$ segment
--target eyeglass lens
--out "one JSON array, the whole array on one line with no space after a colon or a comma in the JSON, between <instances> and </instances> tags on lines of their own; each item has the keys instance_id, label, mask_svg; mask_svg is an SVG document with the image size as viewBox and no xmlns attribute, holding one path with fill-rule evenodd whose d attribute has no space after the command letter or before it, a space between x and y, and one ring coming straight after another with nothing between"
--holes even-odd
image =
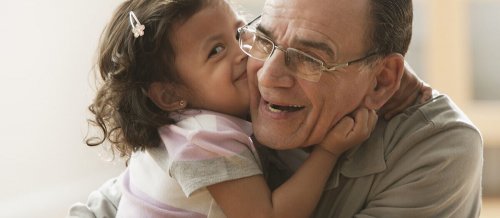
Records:
<instances>
[{"instance_id":1,"label":"eyeglass lens","mask_svg":"<svg viewBox=\"0 0 500 218\"><path fill-rule=\"evenodd\" d=\"M247 30L243 29L240 36L240 46L243 50L246 53L252 57L263 61L267 60L273 50L274 45L273 44L273 43L268 40L264 38L260 37L254 33Z\"/></svg>"},{"instance_id":2,"label":"eyeglass lens","mask_svg":"<svg viewBox=\"0 0 500 218\"><path fill-rule=\"evenodd\" d=\"M321 65L316 61L307 55L300 51L296 49L293 48L281 49L279 50L284 50L285 54L285 58L287 66L299 77L306 80L315 82L319 81L321 74ZM251 30L246 29L242 29L240 33L240 46L243 50L246 53L253 58L255 58L262 61L266 61L272 54L275 48L274 43L268 39L264 37L260 36Z\"/></svg>"}]
</instances>

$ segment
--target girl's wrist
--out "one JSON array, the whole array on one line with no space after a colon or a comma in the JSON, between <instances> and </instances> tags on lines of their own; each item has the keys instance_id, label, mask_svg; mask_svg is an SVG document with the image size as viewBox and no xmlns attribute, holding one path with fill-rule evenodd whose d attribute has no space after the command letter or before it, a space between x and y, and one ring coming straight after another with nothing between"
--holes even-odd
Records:
<instances>
[{"instance_id":1,"label":"girl's wrist","mask_svg":"<svg viewBox=\"0 0 500 218\"><path fill-rule=\"evenodd\" d=\"M328 154L330 156L334 159L338 159L340 155L340 154L337 153L329 150L320 145L317 145L315 149L316 150L319 152Z\"/></svg>"}]
</instances>

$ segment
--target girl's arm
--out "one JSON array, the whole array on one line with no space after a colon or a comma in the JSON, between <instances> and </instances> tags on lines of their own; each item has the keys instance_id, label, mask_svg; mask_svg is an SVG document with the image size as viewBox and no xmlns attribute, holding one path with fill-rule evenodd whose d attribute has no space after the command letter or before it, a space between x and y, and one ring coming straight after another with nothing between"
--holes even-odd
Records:
<instances>
[{"instance_id":1,"label":"girl's arm","mask_svg":"<svg viewBox=\"0 0 500 218\"><path fill-rule=\"evenodd\" d=\"M399 90L394 94L384 106L380 109L379 114L384 117L384 119L388 120L405 110L407 107L412 106L415 102L422 103L428 100L432 97L432 89L429 85L424 82L416 75L414 71L409 64L405 61L405 66Z\"/></svg>"},{"instance_id":2,"label":"girl's arm","mask_svg":"<svg viewBox=\"0 0 500 218\"><path fill-rule=\"evenodd\" d=\"M289 180L272 192L269 189L262 175L238 179L224 182L212 185L207 188L228 217L307 217L311 215L320 197L326 182L339 156L346 150L364 141L370 134L376 122L377 118L375 112L364 109L360 109L354 113L354 118L346 117L341 120L328 134L324 141L315 147L310 155L307 159Z\"/></svg>"}]
</instances>

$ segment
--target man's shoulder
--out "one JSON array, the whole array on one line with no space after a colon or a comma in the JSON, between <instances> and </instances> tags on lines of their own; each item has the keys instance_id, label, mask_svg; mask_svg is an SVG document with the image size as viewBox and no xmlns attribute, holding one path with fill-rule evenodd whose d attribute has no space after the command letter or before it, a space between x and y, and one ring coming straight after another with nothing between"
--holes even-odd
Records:
<instances>
[{"instance_id":1,"label":"man's shoulder","mask_svg":"<svg viewBox=\"0 0 500 218\"><path fill-rule=\"evenodd\" d=\"M472 122L458 106L446 95L437 95L425 103L413 106L409 108L400 115L389 121L387 124L386 134L391 134L392 131L394 134L405 135L423 131L431 133L437 131L442 131L446 129L450 129L456 127L463 127L475 132L479 132Z\"/></svg>"},{"instance_id":2,"label":"man's shoulder","mask_svg":"<svg viewBox=\"0 0 500 218\"><path fill-rule=\"evenodd\" d=\"M438 139L444 137L450 137L459 138L471 137L482 143L481 135L479 131L472 122L458 106L446 95L436 95L430 100L423 104L413 106L387 123L384 133L384 139L386 146L386 156L394 149L408 149L418 143L429 144L434 139ZM450 139L442 142L440 146L471 146L466 144L451 144ZM438 146L436 145L428 145L431 146Z\"/></svg>"},{"instance_id":3,"label":"man's shoulder","mask_svg":"<svg viewBox=\"0 0 500 218\"><path fill-rule=\"evenodd\" d=\"M482 161L482 140L479 131L461 110L446 95L437 95L427 102L407 109L404 113L400 114L389 121L380 120L368 141L359 148L356 152L346 156L345 161L340 164L340 173L348 178L356 178L352 184L364 184L356 189L365 190L367 198L362 201L366 207L366 212L381 211L380 214L386 214L395 208L401 212L414 211L415 205L420 206L425 205L431 208L429 214L446 214L451 212L447 208L454 208L452 212L459 214L476 213L480 204ZM409 203L400 199L412 199L413 203ZM384 204L384 208L376 206Z\"/></svg>"},{"instance_id":4,"label":"man's shoulder","mask_svg":"<svg viewBox=\"0 0 500 218\"><path fill-rule=\"evenodd\" d=\"M425 103L412 106L402 113L387 121L380 119L370 137L363 145L346 153L347 161L343 164L342 169L343 174L353 177L357 177L385 171L388 167L388 164L399 164L401 160L409 160L413 157L440 154L447 158L450 151L454 152L453 158L460 159L479 158L482 148L482 139L479 131L467 117L453 102L450 98L445 95L435 95L433 98Z\"/></svg>"},{"instance_id":5,"label":"man's shoulder","mask_svg":"<svg viewBox=\"0 0 500 218\"><path fill-rule=\"evenodd\" d=\"M440 128L452 125L456 125L465 126L477 130L477 129L472 122L465 114L448 96L444 95L438 95L428 102L416 108L414 113L418 113L417 117L418 116L422 116L427 122L431 122L436 128Z\"/></svg>"}]
</instances>

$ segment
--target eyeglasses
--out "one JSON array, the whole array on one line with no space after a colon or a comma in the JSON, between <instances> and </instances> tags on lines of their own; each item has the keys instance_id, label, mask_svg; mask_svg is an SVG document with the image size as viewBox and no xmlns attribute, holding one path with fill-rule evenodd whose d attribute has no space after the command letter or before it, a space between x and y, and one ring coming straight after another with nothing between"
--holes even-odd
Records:
<instances>
[{"instance_id":1,"label":"eyeglasses","mask_svg":"<svg viewBox=\"0 0 500 218\"><path fill-rule=\"evenodd\" d=\"M267 61L277 49L283 51L285 54L285 62L287 65L298 77L308 81L315 82L319 81L323 72L331 72L348 66L357 62L360 62L376 54L376 52L373 52L361 58L344 63L336 64L327 64L323 61L313 56L294 48L285 48L276 44L268 37L255 29L257 25L252 24L259 24L256 21L260 20L261 16L259 16L246 25L238 28L239 45L243 52L252 58L262 61Z\"/></svg>"}]
</instances>

